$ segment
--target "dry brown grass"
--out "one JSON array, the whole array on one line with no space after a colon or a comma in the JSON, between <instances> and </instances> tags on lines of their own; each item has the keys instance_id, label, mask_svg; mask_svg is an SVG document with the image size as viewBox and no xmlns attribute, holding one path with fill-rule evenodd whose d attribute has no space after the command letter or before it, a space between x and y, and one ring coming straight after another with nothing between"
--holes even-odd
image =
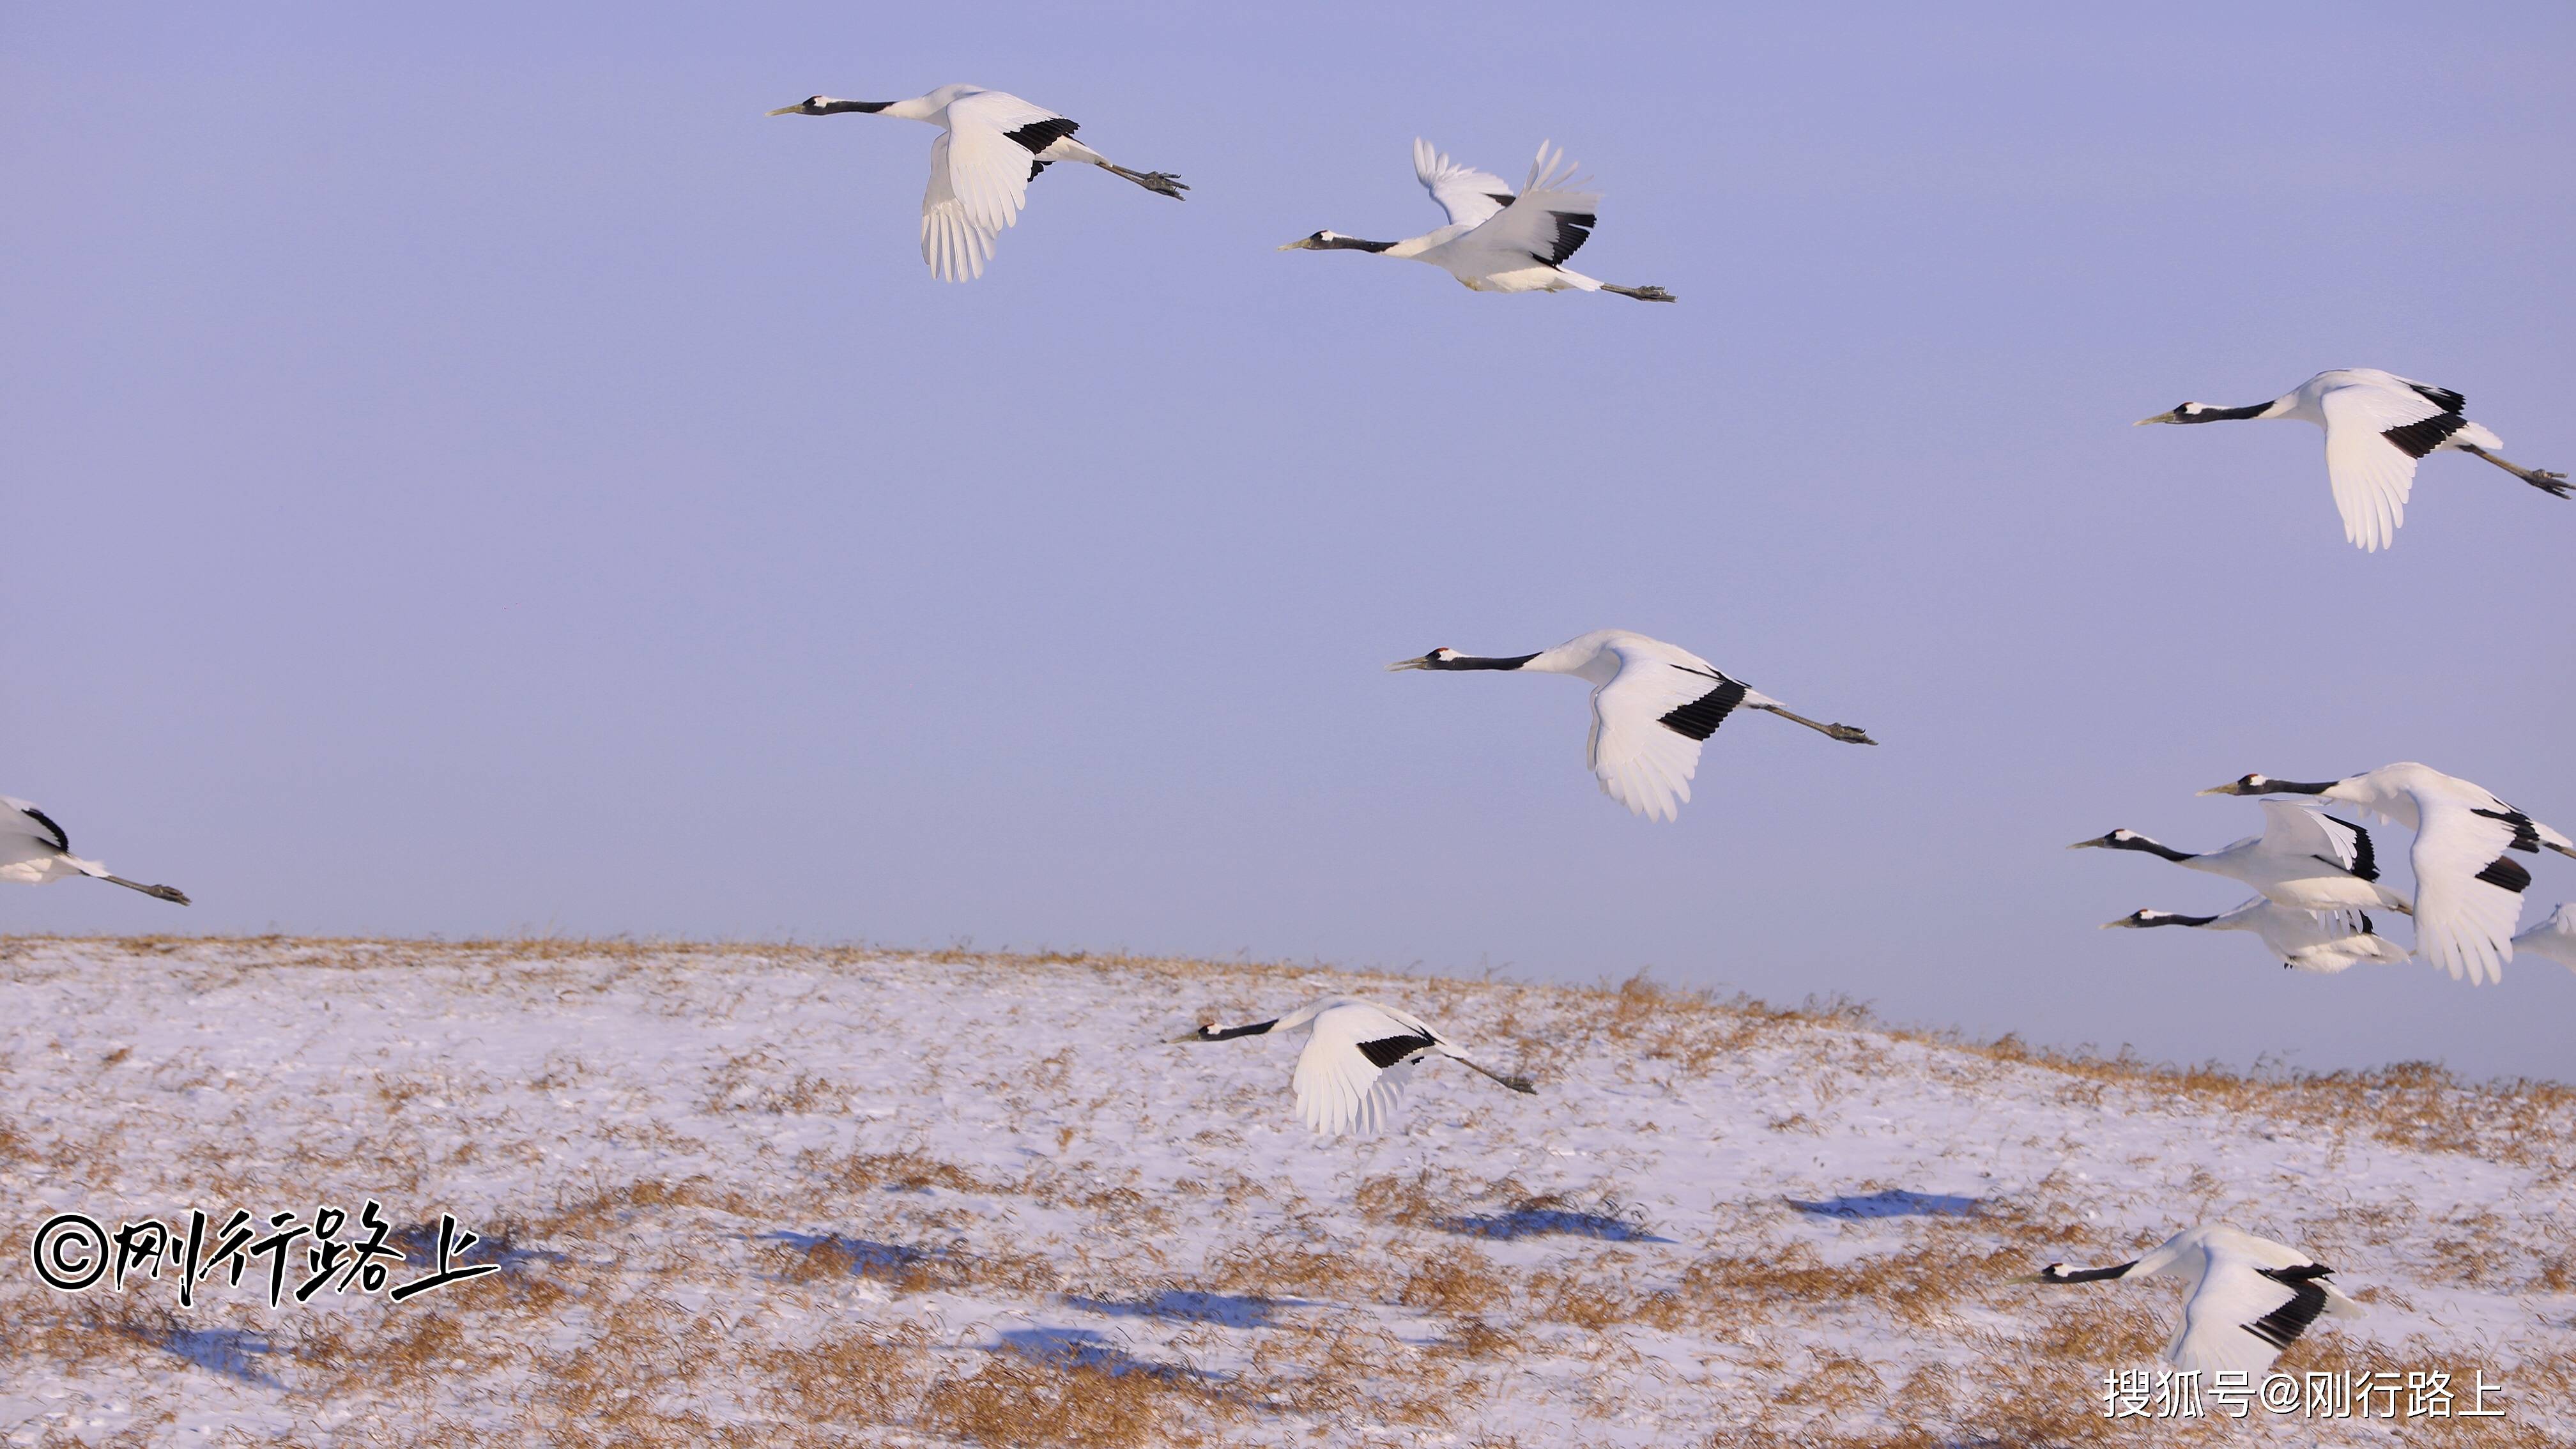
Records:
<instances>
[{"instance_id":1,"label":"dry brown grass","mask_svg":"<svg viewBox=\"0 0 2576 1449\"><path fill-rule=\"evenodd\" d=\"M1192 1373L1132 1366L1109 1367L1087 1362L1053 1363L997 1353L970 1373L943 1377L926 1392L917 1418L924 1427L975 1443L1015 1449L1057 1446L1109 1449L1151 1445L1194 1445L1210 1442L1209 1432L1243 1413L1226 1394L1201 1385Z\"/></svg>"}]
</instances>

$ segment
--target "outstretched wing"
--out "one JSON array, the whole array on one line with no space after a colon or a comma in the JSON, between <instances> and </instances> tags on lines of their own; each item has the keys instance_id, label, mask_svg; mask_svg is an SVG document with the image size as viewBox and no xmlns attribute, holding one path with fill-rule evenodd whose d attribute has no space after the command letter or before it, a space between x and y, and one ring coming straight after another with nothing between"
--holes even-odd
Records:
<instances>
[{"instance_id":1,"label":"outstretched wing","mask_svg":"<svg viewBox=\"0 0 2576 1449\"><path fill-rule=\"evenodd\" d=\"M1428 142L1418 137L1414 143L1414 161L1417 177L1454 225L1474 227L1487 221L1515 199L1509 184L1494 174L1455 163L1444 153L1436 153Z\"/></svg>"},{"instance_id":2,"label":"outstretched wing","mask_svg":"<svg viewBox=\"0 0 2576 1449\"><path fill-rule=\"evenodd\" d=\"M2266 853L2310 857L2332 864L2368 881L2376 879L2379 873L2372 841L2365 828L2294 802L2267 799L2260 802L2266 820L2261 844Z\"/></svg>"},{"instance_id":3,"label":"outstretched wing","mask_svg":"<svg viewBox=\"0 0 2576 1449\"><path fill-rule=\"evenodd\" d=\"M1666 820L1675 819L1680 803L1687 802L1702 744L1745 697L1747 686L1703 665L1697 667L1613 645L1623 664L1619 673L1593 693L1594 719L1587 760L1606 792L1635 813Z\"/></svg>"},{"instance_id":4,"label":"outstretched wing","mask_svg":"<svg viewBox=\"0 0 2576 1449\"><path fill-rule=\"evenodd\" d=\"M948 128L934 143L923 217L923 251L936 277L947 282L978 277L1000 231L1015 224L1023 207L1036 156L1057 138L1072 132L1074 123L1007 93L987 91L960 97L948 106Z\"/></svg>"},{"instance_id":5,"label":"outstretched wing","mask_svg":"<svg viewBox=\"0 0 2576 1449\"><path fill-rule=\"evenodd\" d=\"M2227 1261L2213 1264L2202 1285L2185 1303L2183 1328L2169 1348L2170 1360L2183 1371L2198 1370L2206 1376L2222 1371L2241 1371L2257 1378L2327 1308L2328 1288L2314 1278L2297 1276L2299 1269L2267 1270Z\"/></svg>"},{"instance_id":6,"label":"outstretched wing","mask_svg":"<svg viewBox=\"0 0 2576 1449\"><path fill-rule=\"evenodd\" d=\"M2464 974L2472 983L2501 980L2501 961L2511 958L2511 940L2531 874L2509 854L2522 833L2513 816L2474 809L2466 800L2419 798L2423 818L2409 857L2416 876L2415 919L2418 953L2459 980Z\"/></svg>"},{"instance_id":7,"label":"outstretched wing","mask_svg":"<svg viewBox=\"0 0 2576 1449\"><path fill-rule=\"evenodd\" d=\"M1418 1023L1401 1021L1371 1003L1349 1003L1328 1008L1315 1018L1292 1081L1300 1119L1318 1133L1375 1132L1387 1122L1420 1055L1438 1040Z\"/></svg>"},{"instance_id":8,"label":"outstretched wing","mask_svg":"<svg viewBox=\"0 0 2576 1449\"><path fill-rule=\"evenodd\" d=\"M1525 256L1547 266L1560 266L1582 246L1595 224L1600 195L1573 179L1574 166L1562 162L1562 150L1542 143L1527 183L1518 195L1469 235L1477 249L1510 256Z\"/></svg>"},{"instance_id":9,"label":"outstretched wing","mask_svg":"<svg viewBox=\"0 0 2576 1449\"><path fill-rule=\"evenodd\" d=\"M2325 419L2327 465L2333 492L2349 541L2369 552L2391 545L2402 520L2418 460L2465 425L2465 418L2414 388L2393 388L2370 383L2352 383L2326 391L2319 402Z\"/></svg>"},{"instance_id":10,"label":"outstretched wing","mask_svg":"<svg viewBox=\"0 0 2576 1449\"><path fill-rule=\"evenodd\" d=\"M2184 1302L2182 1327L2166 1350L2176 1368L2203 1372L2242 1371L2258 1378L2322 1313L2360 1317L2362 1309L2325 1280L2332 1270L2287 1246L2250 1235L2223 1230L2206 1243L2208 1255L2200 1282Z\"/></svg>"}]
</instances>

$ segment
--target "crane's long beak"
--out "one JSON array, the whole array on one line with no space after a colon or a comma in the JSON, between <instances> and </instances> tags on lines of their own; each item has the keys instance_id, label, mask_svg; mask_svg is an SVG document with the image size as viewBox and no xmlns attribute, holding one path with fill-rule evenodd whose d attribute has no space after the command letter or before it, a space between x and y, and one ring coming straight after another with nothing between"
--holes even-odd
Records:
<instances>
[{"instance_id":1,"label":"crane's long beak","mask_svg":"<svg viewBox=\"0 0 2576 1449\"><path fill-rule=\"evenodd\" d=\"M2130 916L2125 916L2103 924L2097 929L2110 929L2130 926L2134 923Z\"/></svg>"},{"instance_id":2,"label":"crane's long beak","mask_svg":"<svg viewBox=\"0 0 2576 1449\"><path fill-rule=\"evenodd\" d=\"M1167 1039L1167 1044L1177 1044L1196 1043L1204 1039L1197 1029L1190 1032L1181 1034Z\"/></svg>"},{"instance_id":3,"label":"crane's long beak","mask_svg":"<svg viewBox=\"0 0 2576 1449\"><path fill-rule=\"evenodd\" d=\"M1388 671L1401 671L1429 668L1428 656L1408 658L1392 662L1385 666Z\"/></svg>"},{"instance_id":4,"label":"crane's long beak","mask_svg":"<svg viewBox=\"0 0 2576 1449\"><path fill-rule=\"evenodd\" d=\"M2133 426L2140 426L2174 422L2179 416L2178 411L2169 411L2138 420Z\"/></svg>"},{"instance_id":5,"label":"crane's long beak","mask_svg":"<svg viewBox=\"0 0 2576 1449\"><path fill-rule=\"evenodd\" d=\"M767 116L776 116L801 113L803 108L801 103L773 110L763 113Z\"/></svg>"},{"instance_id":6,"label":"crane's long beak","mask_svg":"<svg viewBox=\"0 0 2576 1449\"><path fill-rule=\"evenodd\" d=\"M2196 796L2226 795L2231 796L2243 793L2239 782L2232 781L2220 785L2197 791Z\"/></svg>"},{"instance_id":7,"label":"crane's long beak","mask_svg":"<svg viewBox=\"0 0 2576 1449\"><path fill-rule=\"evenodd\" d=\"M2073 849L2103 847L2104 843L2102 839L2097 837L2078 841L2065 848Z\"/></svg>"},{"instance_id":8,"label":"crane's long beak","mask_svg":"<svg viewBox=\"0 0 2576 1449\"><path fill-rule=\"evenodd\" d=\"M1280 246L1275 249L1281 251L1300 249L1315 249L1315 244L1312 237L1303 237Z\"/></svg>"}]
</instances>

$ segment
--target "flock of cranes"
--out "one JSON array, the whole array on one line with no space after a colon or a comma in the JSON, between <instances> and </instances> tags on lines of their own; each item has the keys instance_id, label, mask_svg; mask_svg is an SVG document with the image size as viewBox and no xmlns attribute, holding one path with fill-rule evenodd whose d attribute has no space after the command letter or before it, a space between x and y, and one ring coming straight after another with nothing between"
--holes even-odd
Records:
<instances>
[{"instance_id":1,"label":"flock of cranes","mask_svg":"<svg viewBox=\"0 0 2576 1449\"><path fill-rule=\"evenodd\" d=\"M2262 798L2263 833L2210 852L2183 852L2123 828L2072 846L2135 851L2243 884L2257 896L2214 916L2141 909L2105 927L2251 931L2288 969L2321 974L2421 957L2469 982L2495 981L2519 948L2576 968L2576 915L2564 904L2534 928L2514 933L2531 873L2513 856L2547 849L2576 857L2576 843L2470 782L2406 762L2319 784L2249 775L2201 794L2304 797L2359 808L2412 831L2413 899L2381 881L2375 842L2365 827L2295 800ZM1568 674L1593 685L1586 761L1604 792L1636 815L1671 821L1688 799L1703 745L1736 709L1768 712L1847 744L1876 744L1861 728L1806 718L1680 647L1623 630L1599 630L1532 654L1479 658L1441 647L1388 669ZM1032 181L1055 162L1084 163L1175 201L1188 189L1172 173L1126 169L1075 138L1079 123L1007 93L959 84L893 103L812 97L768 115L882 115L936 126L921 217L921 252L935 279L957 283L981 277L1002 231L1016 225ZM2465 417L2462 394L2370 368L2325 371L2271 402L2233 408L2188 401L2139 425L2296 418L2324 428L2328 477L2348 541L2369 552L2392 545L2421 459L2445 449L2481 458L2555 498L2572 495L2566 476L2506 461L2495 433ZM1543 143L1519 188L1414 141L1414 171L1448 224L1405 240L1382 243L1321 229L1279 250L1348 250L1436 265L1475 292L1603 291L1650 303L1676 300L1661 287L1610 285L1566 267L1596 227L1600 197L1556 148ZM2173 1274L2185 1279L2183 1323L2164 1355L2181 1369L2260 1371L2318 1317L2362 1312L2327 1280L2332 1270L2291 1247L2222 1226L2192 1228L2131 1263L2070 1272L2057 1263L2022 1281L2065 1285ZM1265 1021L1222 1030L1204 1025L1173 1040L1190 1043L1304 1033L1291 1085L1299 1118L1316 1133L1371 1132L1387 1124L1413 1069L1433 1057L1449 1058L1519 1094L1536 1091L1528 1079L1491 1070L1417 1016L1376 1002L1335 996ZM35 804L0 796L0 880L39 884L80 875L185 906L182 891L128 880L72 853L66 831ZM2372 914L2413 916L2414 953L2380 934Z\"/></svg>"},{"instance_id":2,"label":"flock of cranes","mask_svg":"<svg viewBox=\"0 0 2576 1449\"><path fill-rule=\"evenodd\" d=\"M2522 897L2534 878L2515 853L2535 855L2544 849L2576 857L2576 842L2470 782L2410 761L2338 780L2303 784L2254 774L2199 792L2203 795L2304 796L2356 806L2415 833L2408 857L2416 882L2412 901L2381 881L2375 845L2367 828L2292 801L2264 799L2265 831L2210 853L2182 852L2124 828L2070 846L2136 851L2243 883L2261 894L2219 917L2193 917L2143 909L2108 926L2180 925L2255 931L2289 969L2333 973L2364 962L2398 963L2407 956L2374 932L2371 909L2413 916L2418 953L2457 980L2496 982L2519 945L2555 940L2549 923L2517 937ZM2555 944L2539 946L2541 954L2575 965ZM2563 903L2549 921L2567 919Z\"/></svg>"}]
</instances>

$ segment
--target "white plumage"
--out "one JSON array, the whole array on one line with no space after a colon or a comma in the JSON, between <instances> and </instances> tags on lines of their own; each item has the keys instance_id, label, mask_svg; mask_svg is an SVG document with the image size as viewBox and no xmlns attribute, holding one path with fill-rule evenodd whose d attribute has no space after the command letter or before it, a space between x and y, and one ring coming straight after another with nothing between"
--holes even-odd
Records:
<instances>
[{"instance_id":1,"label":"white plumage","mask_svg":"<svg viewBox=\"0 0 2576 1449\"><path fill-rule=\"evenodd\" d=\"M1627 287L1604 283L1563 265L1584 244L1596 223L1601 194L1574 178L1574 167L1563 160L1562 149L1541 144L1526 182L1517 192L1495 174L1461 165L1417 137L1413 147L1416 176L1443 210L1449 225L1394 243L1368 241L1322 230L1278 249L1358 250L1442 267L1470 290L1495 293L1606 291L1644 301L1672 302L1675 298L1658 286Z\"/></svg>"},{"instance_id":2,"label":"white plumage","mask_svg":"<svg viewBox=\"0 0 2576 1449\"><path fill-rule=\"evenodd\" d=\"M2217 916L2192 916L2146 908L2105 924L2104 929L2172 926L2255 933L2275 959L2289 969L2322 974L2339 972L2357 964L2400 964L2408 960L2408 950L2376 934L2368 914L2350 911L2317 912L2284 906L2259 895Z\"/></svg>"},{"instance_id":3,"label":"white plumage","mask_svg":"<svg viewBox=\"0 0 2576 1449\"><path fill-rule=\"evenodd\" d=\"M1519 1093L1536 1091L1526 1078L1501 1075L1472 1060L1459 1046L1407 1012L1359 998L1337 997L1318 1000L1277 1019L1221 1030L1205 1026L1173 1039L1177 1042L1213 1041L1277 1033L1308 1033L1295 1069L1293 1087L1299 1117L1317 1133L1375 1132L1386 1125L1415 1066L1431 1054L1453 1059Z\"/></svg>"},{"instance_id":4,"label":"white plumage","mask_svg":"<svg viewBox=\"0 0 2576 1449\"><path fill-rule=\"evenodd\" d=\"M1468 657L1446 648L1387 665L1390 670L1510 670L1573 675L1593 683L1593 722L1587 745L1587 762L1606 793L1636 813L1670 821L1688 798L1702 745L1735 707L1742 706L1773 713L1847 743L1875 744L1860 728L1809 720L1727 676L1706 661L1673 645L1628 631L1600 629L1540 653L1514 657Z\"/></svg>"},{"instance_id":5,"label":"white plumage","mask_svg":"<svg viewBox=\"0 0 2576 1449\"><path fill-rule=\"evenodd\" d=\"M2563 902L2544 920L2514 937L2512 945L2515 950L2534 953L2576 970L2576 908Z\"/></svg>"},{"instance_id":6,"label":"white plumage","mask_svg":"<svg viewBox=\"0 0 2576 1449\"><path fill-rule=\"evenodd\" d=\"M1001 230L1016 225L1030 183L1047 164L1070 160L1094 165L1161 195L1179 199L1186 187L1173 175L1124 169L1072 138L1079 124L1011 94L955 83L906 102L859 102L816 96L767 115L878 114L927 122L942 128L932 147L921 227L922 252L936 279L959 282L979 277Z\"/></svg>"},{"instance_id":7,"label":"white plumage","mask_svg":"<svg viewBox=\"0 0 2576 1449\"><path fill-rule=\"evenodd\" d=\"M141 884L110 873L101 863L71 855L66 831L34 803L0 795L0 880L37 884L78 876L106 881L167 901L187 906L190 898L171 886Z\"/></svg>"},{"instance_id":8,"label":"white plumage","mask_svg":"<svg viewBox=\"0 0 2576 1449\"><path fill-rule=\"evenodd\" d=\"M2311 912L2356 909L2409 910L2407 899L2379 883L2375 852L2369 833L2356 825L2289 802L2264 801L2264 834L2243 839L2215 852L2193 853L2176 850L2131 830L2121 829L2074 844L2068 848L2107 848L2148 853L2192 869L2240 881L2285 907Z\"/></svg>"},{"instance_id":9,"label":"white plumage","mask_svg":"<svg viewBox=\"0 0 2576 1449\"><path fill-rule=\"evenodd\" d=\"M2480 457L2554 496L2567 497L2572 492L2563 474L2521 467L2496 455L2503 444L2493 432L2463 417L2464 395L2377 369L2339 369L2323 372L2270 403L2228 409L2191 401L2138 423L2192 424L2226 420L2289 419L2308 421L2324 428L2329 483L2349 541L2369 552L2393 545L2419 461L2433 452L2451 448Z\"/></svg>"},{"instance_id":10,"label":"white plumage","mask_svg":"<svg viewBox=\"0 0 2576 1449\"><path fill-rule=\"evenodd\" d=\"M2414 915L2417 953L2452 975L2479 983L2501 979L2501 964L2512 959L2512 936L2530 874L2508 851L2535 853L2543 846L2576 857L2576 842L2520 812L2480 786L2412 762L2402 762L2339 780L2317 783L2289 782L2253 774L2200 793L2241 795L2304 794L2353 804L2417 832L2409 855L2415 878Z\"/></svg>"},{"instance_id":11,"label":"white plumage","mask_svg":"<svg viewBox=\"0 0 2576 1449\"><path fill-rule=\"evenodd\" d=\"M2223 1225L2187 1229L2138 1259L2108 1268L2068 1272L2058 1263L2016 1282L2071 1283L2136 1279L2171 1273L2185 1280L2181 1324L2161 1352L2164 1359L2178 1369L2208 1375L2229 1370L2260 1377L2320 1314L2361 1317L2366 1310L2326 1280L2333 1270L2292 1247Z\"/></svg>"}]
</instances>

